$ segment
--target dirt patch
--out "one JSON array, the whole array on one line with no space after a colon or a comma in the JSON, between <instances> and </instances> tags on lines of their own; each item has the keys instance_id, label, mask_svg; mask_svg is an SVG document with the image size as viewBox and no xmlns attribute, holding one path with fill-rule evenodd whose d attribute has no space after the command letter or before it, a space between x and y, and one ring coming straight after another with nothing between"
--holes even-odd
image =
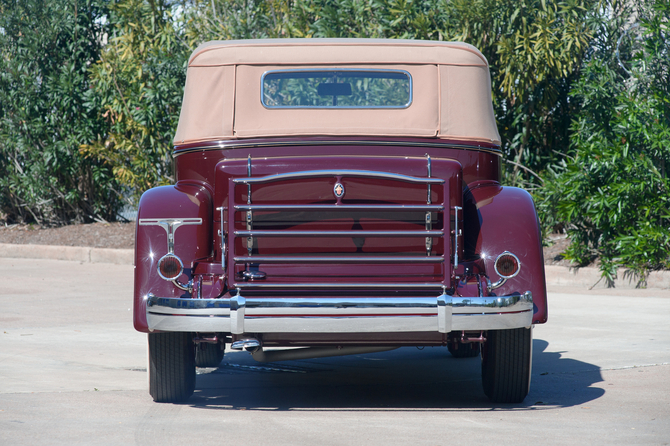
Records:
<instances>
[{"instance_id":1,"label":"dirt patch","mask_svg":"<svg viewBox=\"0 0 670 446\"><path fill-rule=\"evenodd\" d=\"M544 252L544 263L547 265L573 266L571 262L563 258L563 253L570 244L570 239L568 239L566 235L560 234L553 234L549 236L550 246L543 248Z\"/></svg>"},{"instance_id":2,"label":"dirt patch","mask_svg":"<svg viewBox=\"0 0 670 446\"><path fill-rule=\"evenodd\" d=\"M65 226L57 228L41 228L30 225L22 225L0 226L0 243L46 245L91 247L100 248L133 249L135 234L135 222L129 223L97 223Z\"/></svg>"}]
</instances>

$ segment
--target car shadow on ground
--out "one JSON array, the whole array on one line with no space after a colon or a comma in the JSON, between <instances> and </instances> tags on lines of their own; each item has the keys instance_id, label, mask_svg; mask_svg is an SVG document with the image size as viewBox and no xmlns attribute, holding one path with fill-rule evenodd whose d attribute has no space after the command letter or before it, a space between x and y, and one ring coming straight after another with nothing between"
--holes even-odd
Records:
<instances>
[{"instance_id":1,"label":"car shadow on ground","mask_svg":"<svg viewBox=\"0 0 670 446\"><path fill-rule=\"evenodd\" d=\"M384 353L270 363L256 363L247 352L227 352L219 368L199 369L195 392L187 404L197 408L231 410L349 410L353 411L406 410L542 410L579 405L600 397L606 392L592 385L602 381L598 365L561 357L563 352L547 352L548 342L535 338L533 346L533 367L531 391L522 404L492 404L482 392L480 358L453 358L444 347L419 349L407 347Z\"/></svg>"}]
</instances>

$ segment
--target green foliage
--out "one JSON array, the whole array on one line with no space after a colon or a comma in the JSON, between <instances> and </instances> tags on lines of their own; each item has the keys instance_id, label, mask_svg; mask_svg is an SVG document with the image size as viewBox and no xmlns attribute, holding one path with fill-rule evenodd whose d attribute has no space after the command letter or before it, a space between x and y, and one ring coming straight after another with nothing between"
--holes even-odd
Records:
<instances>
[{"instance_id":1,"label":"green foliage","mask_svg":"<svg viewBox=\"0 0 670 446\"><path fill-rule=\"evenodd\" d=\"M97 59L104 29L99 20L105 14L104 3L94 0L19 0L0 0L0 218L10 222L34 222L45 225L61 224L114 218L118 204L118 197L113 191L115 184L109 168L104 162L84 159L78 152L79 142L93 139L102 129L104 124L86 105L83 98L90 86L86 69Z\"/></svg>"},{"instance_id":2,"label":"green foliage","mask_svg":"<svg viewBox=\"0 0 670 446\"><path fill-rule=\"evenodd\" d=\"M312 36L317 37L391 38L433 40L445 40L442 34L447 18L445 11L447 2L443 0L338 0L325 2L309 0L303 0L300 4L301 9L306 11L311 19L310 29Z\"/></svg>"},{"instance_id":3,"label":"green foliage","mask_svg":"<svg viewBox=\"0 0 670 446\"><path fill-rule=\"evenodd\" d=\"M185 43L182 28L175 18L176 6L168 1L120 0L109 4L110 37L97 63L90 69L92 89L87 94L88 106L106 120L109 130L93 142L81 145L81 152L91 158L104 161L113 167L114 175L120 183L136 199L145 189L174 182L171 153L172 139L177 125L185 80L186 63L190 50Z\"/></svg>"},{"instance_id":4,"label":"green foliage","mask_svg":"<svg viewBox=\"0 0 670 446\"><path fill-rule=\"evenodd\" d=\"M303 10L295 1L287 0L195 0L187 13L187 25L185 29L189 44L193 48L204 41L215 40L250 39L292 37L309 37L308 23L311 19L308 12Z\"/></svg>"},{"instance_id":5,"label":"green foliage","mask_svg":"<svg viewBox=\"0 0 670 446\"><path fill-rule=\"evenodd\" d=\"M466 41L478 47L488 59L492 75L494 107L508 166L506 183L534 189L541 181L539 175L546 167L556 160L569 144L570 123L577 109L569 94L572 83L578 77L581 61L595 32L598 1L587 0L552 1L539 0L454 0L448 3L449 22L445 34L449 39Z\"/></svg>"},{"instance_id":6,"label":"green foliage","mask_svg":"<svg viewBox=\"0 0 670 446\"><path fill-rule=\"evenodd\" d=\"M643 18L639 31L646 44L642 49L634 46L638 39L632 39L633 46L626 48L625 44L620 47L624 68L620 67L614 52L595 51L592 59L586 63L583 74L572 93L583 107L573 124L572 154L555 170L555 174L540 194L540 207L546 223L563 222L572 241L565 256L579 264L586 264L596 258L600 259L602 276L611 283L616 276L617 267L627 268L644 280L648 270L670 267L670 181L666 167L670 165L670 122L668 86L668 55L670 48L667 30L670 8L663 6L640 11ZM604 48L609 48L609 42L622 40L618 23L612 20Z\"/></svg>"}]
</instances>

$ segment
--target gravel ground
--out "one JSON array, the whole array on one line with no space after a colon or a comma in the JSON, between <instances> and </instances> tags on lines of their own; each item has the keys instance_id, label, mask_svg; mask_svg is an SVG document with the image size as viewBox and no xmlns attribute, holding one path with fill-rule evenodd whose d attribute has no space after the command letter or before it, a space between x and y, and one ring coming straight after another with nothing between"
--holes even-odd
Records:
<instances>
[{"instance_id":1,"label":"gravel ground","mask_svg":"<svg viewBox=\"0 0 670 446\"><path fill-rule=\"evenodd\" d=\"M129 223L97 223L65 226L57 228L41 228L30 225L20 225L0 226L0 243L48 245L93 247L100 248L134 249L135 222ZM551 236L552 246L544 247L544 254L545 264L570 266L570 262L563 260L561 254L567 247L570 241L565 236L556 234Z\"/></svg>"}]
</instances>

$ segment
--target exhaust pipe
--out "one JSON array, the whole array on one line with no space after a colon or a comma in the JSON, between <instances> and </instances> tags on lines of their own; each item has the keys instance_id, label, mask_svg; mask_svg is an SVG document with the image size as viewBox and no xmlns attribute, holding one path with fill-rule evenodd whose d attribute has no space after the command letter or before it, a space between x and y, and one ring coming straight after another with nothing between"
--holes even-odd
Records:
<instances>
[{"instance_id":1,"label":"exhaust pipe","mask_svg":"<svg viewBox=\"0 0 670 446\"><path fill-rule=\"evenodd\" d=\"M399 347L374 347L342 346L329 347L312 347L278 350L264 351L261 347L254 351L250 351L253 359L262 363L291 360L308 359L339 356L374 353L389 351L397 349Z\"/></svg>"}]
</instances>

